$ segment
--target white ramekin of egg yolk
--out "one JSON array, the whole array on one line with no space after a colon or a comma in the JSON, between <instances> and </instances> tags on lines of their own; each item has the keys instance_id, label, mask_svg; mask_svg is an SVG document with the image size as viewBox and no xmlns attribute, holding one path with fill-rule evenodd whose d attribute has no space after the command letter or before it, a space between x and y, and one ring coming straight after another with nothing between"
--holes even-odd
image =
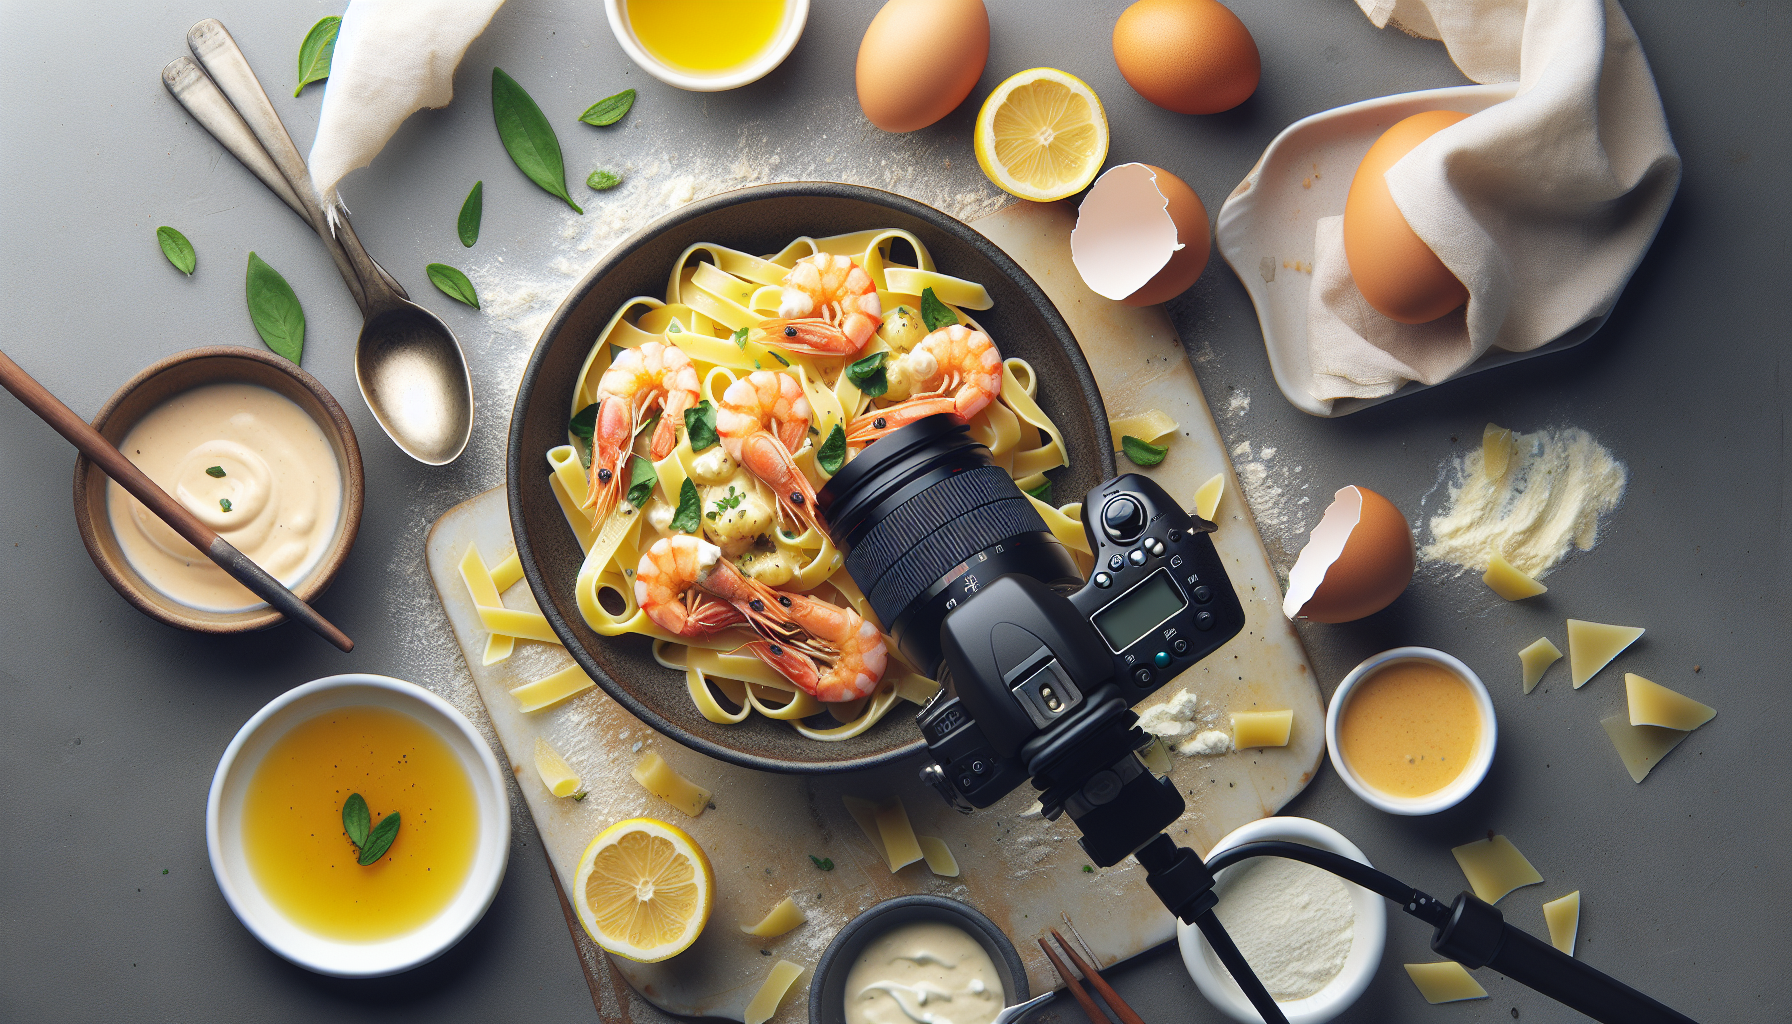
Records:
<instances>
[{"instance_id":1,"label":"white ramekin of egg yolk","mask_svg":"<svg viewBox=\"0 0 1792 1024\"><path fill-rule=\"evenodd\" d=\"M1457 804L1478 786L1490 767L1497 740L1497 722L1489 694L1477 675L1459 660L1443 652L1423 647L1402 647L1376 654L1353 669L1334 691L1326 718L1326 741L1331 764L1355 794L1369 804L1392 814L1429 815Z\"/></svg>"}]
</instances>

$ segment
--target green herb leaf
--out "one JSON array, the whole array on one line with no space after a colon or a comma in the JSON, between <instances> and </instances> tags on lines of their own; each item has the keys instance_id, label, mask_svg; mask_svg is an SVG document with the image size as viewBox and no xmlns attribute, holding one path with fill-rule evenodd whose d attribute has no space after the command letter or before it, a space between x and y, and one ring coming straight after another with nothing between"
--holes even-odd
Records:
<instances>
[{"instance_id":1,"label":"green herb leaf","mask_svg":"<svg viewBox=\"0 0 1792 1024\"><path fill-rule=\"evenodd\" d=\"M888 390L887 372L884 365L889 352L877 352L863 358L847 366L845 371L848 378L868 398L882 397Z\"/></svg>"},{"instance_id":2,"label":"green herb leaf","mask_svg":"<svg viewBox=\"0 0 1792 1024\"><path fill-rule=\"evenodd\" d=\"M829 858L823 858L810 854L809 858L819 870L830 871L834 869L834 862Z\"/></svg>"},{"instance_id":3,"label":"green herb leaf","mask_svg":"<svg viewBox=\"0 0 1792 1024\"><path fill-rule=\"evenodd\" d=\"M206 474L214 478L222 478L226 476L225 470L220 466L212 466L205 470Z\"/></svg>"},{"instance_id":4,"label":"green herb leaf","mask_svg":"<svg viewBox=\"0 0 1792 1024\"><path fill-rule=\"evenodd\" d=\"M571 799L572 799L576 802L582 802L590 793L586 790L580 790L572 795Z\"/></svg>"},{"instance_id":5,"label":"green herb leaf","mask_svg":"<svg viewBox=\"0 0 1792 1024\"><path fill-rule=\"evenodd\" d=\"M219 503L222 511L228 513L233 510L232 502L228 499L220 499Z\"/></svg>"},{"instance_id":6,"label":"green herb leaf","mask_svg":"<svg viewBox=\"0 0 1792 1024\"><path fill-rule=\"evenodd\" d=\"M676 320L669 322L666 332L667 334L684 333L684 329Z\"/></svg>"},{"instance_id":7,"label":"green herb leaf","mask_svg":"<svg viewBox=\"0 0 1792 1024\"><path fill-rule=\"evenodd\" d=\"M735 487L731 484L727 495L713 502L713 510L705 516L713 522L716 521L720 513L738 508L746 496L744 492L737 492Z\"/></svg>"},{"instance_id":8,"label":"green herb leaf","mask_svg":"<svg viewBox=\"0 0 1792 1024\"><path fill-rule=\"evenodd\" d=\"M444 294L476 309L481 308L473 285L464 273L448 264L433 263L426 266L427 276Z\"/></svg>"},{"instance_id":9,"label":"green herb leaf","mask_svg":"<svg viewBox=\"0 0 1792 1024\"><path fill-rule=\"evenodd\" d=\"M921 316L928 331L932 332L959 322L956 313L939 300L930 287L923 290Z\"/></svg>"},{"instance_id":10,"label":"green herb leaf","mask_svg":"<svg viewBox=\"0 0 1792 1024\"><path fill-rule=\"evenodd\" d=\"M589 188L598 191L607 191L620 185L622 180L620 176L610 171L602 169L594 169L585 181Z\"/></svg>"},{"instance_id":11,"label":"green herb leaf","mask_svg":"<svg viewBox=\"0 0 1792 1024\"><path fill-rule=\"evenodd\" d=\"M1083 873L1094 873L1094 868L1090 865L1086 864L1082 866Z\"/></svg>"},{"instance_id":12,"label":"green herb leaf","mask_svg":"<svg viewBox=\"0 0 1792 1024\"><path fill-rule=\"evenodd\" d=\"M846 435L840 423L835 424L816 454L816 465L830 476L836 474L845 462L847 451Z\"/></svg>"},{"instance_id":13,"label":"green herb leaf","mask_svg":"<svg viewBox=\"0 0 1792 1024\"><path fill-rule=\"evenodd\" d=\"M1026 493L1038 500L1046 504L1052 504L1052 485L1049 478L1036 488L1027 489Z\"/></svg>"},{"instance_id":14,"label":"green herb leaf","mask_svg":"<svg viewBox=\"0 0 1792 1024\"><path fill-rule=\"evenodd\" d=\"M310 29L302 42L298 57L298 84L293 94L297 99L306 85L329 77L333 52L342 19L338 16L330 16L322 19Z\"/></svg>"},{"instance_id":15,"label":"green herb leaf","mask_svg":"<svg viewBox=\"0 0 1792 1024\"><path fill-rule=\"evenodd\" d=\"M473 247L477 241L482 220L483 202L483 182L479 179L471 189L459 213L457 225L458 237L464 247Z\"/></svg>"},{"instance_id":16,"label":"green herb leaf","mask_svg":"<svg viewBox=\"0 0 1792 1024\"><path fill-rule=\"evenodd\" d=\"M358 793L352 793L342 807L342 820L345 831L352 842L359 848L366 845L371 825L369 809L363 797Z\"/></svg>"},{"instance_id":17,"label":"green herb leaf","mask_svg":"<svg viewBox=\"0 0 1792 1024\"><path fill-rule=\"evenodd\" d=\"M701 525L701 504L694 482L687 477L681 486L677 509L669 524L673 530L693 534L697 533Z\"/></svg>"},{"instance_id":18,"label":"green herb leaf","mask_svg":"<svg viewBox=\"0 0 1792 1024\"><path fill-rule=\"evenodd\" d=\"M550 123L527 91L499 68L493 67L492 83L494 118L502 143L519 169L544 190L560 198L578 213L584 213L571 199L566 186L564 163L559 143Z\"/></svg>"},{"instance_id":19,"label":"green herb leaf","mask_svg":"<svg viewBox=\"0 0 1792 1024\"><path fill-rule=\"evenodd\" d=\"M172 265L185 274L191 276L196 268L196 252L187 238L178 230L169 226L160 226L156 232L161 249Z\"/></svg>"},{"instance_id":20,"label":"green herb leaf","mask_svg":"<svg viewBox=\"0 0 1792 1024\"><path fill-rule=\"evenodd\" d=\"M620 120L631 108L636 96L636 89L630 88L595 103L580 116L579 121L595 126L608 126Z\"/></svg>"},{"instance_id":21,"label":"green herb leaf","mask_svg":"<svg viewBox=\"0 0 1792 1024\"><path fill-rule=\"evenodd\" d=\"M749 328L741 328L732 334L732 339L738 348L744 351L748 342Z\"/></svg>"},{"instance_id":22,"label":"green herb leaf","mask_svg":"<svg viewBox=\"0 0 1792 1024\"><path fill-rule=\"evenodd\" d=\"M249 255L245 286L248 307L255 328L270 350L298 364L302 355L306 322L302 308L293 290L283 277L252 251Z\"/></svg>"},{"instance_id":23,"label":"green herb leaf","mask_svg":"<svg viewBox=\"0 0 1792 1024\"><path fill-rule=\"evenodd\" d=\"M658 479L656 471L651 461L640 456L634 456L631 465L631 472L629 485L626 495L626 500L637 508L643 507L647 502Z\"/></svg>"},{"instance_id":24,"label":"green herb leaf","mask_svg":"<svg viewBox=\"0 0 1792 1024\"><path fill-rule=\"evenodd\" d=\"M1142 467L1156 466L1164 460L1167 452L1167 447L1151 444L1131 435L1124 435L1122 439L1122 451L1129 460Z\"/></svg>"},{"instance_id":25,"label":"green herb leaf","mask_svg":"<svg viewBox=\"0 0 1792 1024\"><path fill-rule=\"evenodd\" d=\"M395 839L400 827L400 812L394 812L381 819L368 834L366 843L357 845L361 847L358 862L361 866L368 866L376 862L386 854Z\"/></svg>"},{"instance_id":26,"label":"green herb leaf","mask_svg":"<svg viewBox=\"0 0 1792 1024\"><path fill-rule=\"evenodd\" d=\"M693 452L702 452L717 444L719 440L716 424L716 410L706 399L699 402L697 406L684 412L685 425Z\"/></svg>"},{"instance_id":27,"label":"green herb leaf","mask_svg":"<svg viewBox=\"0 0 1792 1024\"><path fill-rule=\"evenodd\" d=\"M596 420L600 407L598 403L593 403L574 415L568 423L568 432L580 438L589 445L593 442Z\"/></svg>"},{"instance_id":28,"label":"green herb leaf","mask_svg":"<svg viewBox=\"0 0 1792 1024\"><path fill-rule=\"evenodd\" d=\"M786 367L790 367L792 363L776 351L771 351L770 354L781 364Z\"/></svg>"}]
</instances>

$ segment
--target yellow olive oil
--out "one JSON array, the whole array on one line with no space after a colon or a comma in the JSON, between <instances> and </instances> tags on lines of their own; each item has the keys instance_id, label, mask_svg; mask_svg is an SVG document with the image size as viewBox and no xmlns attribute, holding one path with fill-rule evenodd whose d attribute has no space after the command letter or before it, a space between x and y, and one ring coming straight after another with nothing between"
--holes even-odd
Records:
<instances>
[{"instance_id":1,"label":"yellow olive oil","mask_svg":"<svg viewBox=\"0 0 1792 1024\"><path fill-rule=\"evenodd\" d=\"M457 755L433 730L406 714L382 707L356 706L330 711L297 725L271 747L248 786L243 822L245 857L258 884L273 905L297 925L320 936L340 941L375 942L423 927L451 903L469 875L478 837L479 813L472 784ZM400 813L400 831L381 860L364 867L342 824L342 806L352 793L361 793L376 824L387 814Z\"/></svg>"},{"instance_id":2,"label":"yellow olive oil","mask_svg":"<svg viewBox=\"0 0 1792 1024\"><path fill-rule=\"evenodd\" d=\"M725 71L747 63L771 43L784 18L785 0L625 0L625 14L636 38L654 58L685 72L708 73Z\"/></svg>"}]
</instances>

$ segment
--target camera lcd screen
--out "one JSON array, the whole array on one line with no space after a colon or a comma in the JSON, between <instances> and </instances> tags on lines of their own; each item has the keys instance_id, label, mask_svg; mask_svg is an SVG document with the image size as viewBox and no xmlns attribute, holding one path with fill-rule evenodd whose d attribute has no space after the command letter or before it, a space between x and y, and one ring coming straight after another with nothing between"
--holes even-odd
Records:
<instances>
[{"instance_id":1,"label":"camera lcd screen","mask_svg":"<svg viewBox=\"0 0 1792 1024\"><path fill-rule=\"evenodd\" d=\"M1115 653L1122 651L1159 625L1188 606L1166 571L1160 570L1094 615L1093 622Z\"/></svg>"}]
</instances>

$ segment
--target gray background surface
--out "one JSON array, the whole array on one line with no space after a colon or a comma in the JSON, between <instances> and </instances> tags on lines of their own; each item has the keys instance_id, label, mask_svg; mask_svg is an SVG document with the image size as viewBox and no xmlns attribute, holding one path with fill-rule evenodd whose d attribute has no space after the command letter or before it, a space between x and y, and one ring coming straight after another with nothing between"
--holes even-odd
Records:
<instances>
[{"instance_id":1,"label":"gray background surface","mask_svg":"<svg viewBox=\"0 0 1792 1024\"><path fill-rule=\"evenodd\" d=\"M1298 117L1366 97L1463 82L1440 45L1373 29L1348 0L1234 0L1263 53L1264 84L1236 111L1194 119L1149 106L1117 74L1107 40L1121 3L989 1L994 38L987 70L971 102L934 128L896 139L864 126L852 98L852 61L875 0L818 0L799 48L770 78L728 95L678 94L634 69L613 42L596 1L510 0L461 65L454 105L411 117L372 168L349 177L343 191L367 247L459 332L474 367L480 423L469 453L447 470L417 466L386 441L358 398L349 362L359 317L315 238L165 95L156 76L200 17L221 17L256 65L302 149L314 134L321 87L291 99L292 58L307 28L338 2L7 3L0 10L9 55L0 73L0 289L6 351L84 416L143 365L198 343L258 344L242 304L242 266L252 248L284 273L304 302L310 325L304 364L340 397L362 439L367 511L353 558L319 608L360 642L344 657L295 627L222 641L170 630L133 612L92 569L70 517L71 450L11 399L0 399L0 979L0 1017L12 1019L591 1019L594 1008L526 816L519 819L508 879L484 922L440 961L394 980L340 983L290 967L248 936L220 898L206 862L202 810L215 761L240 723L274 695L310 678L348 670L393 673L467 702L466 677L420 565L423 532L449 506L501 481L502 432L533 324L606 243L682 198L764 179L824 177L885 185L968 216L993 204L969 151L968 128L981 97L1014 70L1049 63L1085 77L1104 99L1114 134L1109 163L1148 159L1184 177L1213 212L1275 133ZM1304 416L1276 393L1247 296L1220 259L1170 309L1229 441L1275 446L1279 485L1320 495L1354 482L1387 494L1419 524L1438 505L1440 466L1479 438L1482 424L1584 426L1630 466L1630 490L1596 549L1550 576L1546 598L1508 606L1473 579L1424 574L1393 607L1361 623L1303 631L1325 691L1368 654L1403 643L1450 649L1489 680L1503 729L1491 776L1464 805L1426 820L1395 819L1360 804L1327 769L1286 810L1337 826L1381 868L1440 895L1462 885L1448 848L1494 829L1511 837L1549 879L1502 902L1510 921L1542 933L1541 900L1582 890L1581 956L1704 1020L1786 1020L1792 1013L1782 956L1792 943L1784 848L1788 842L1786 468L1789 213L1787 103L1792 9L1777 3L1654 3L1630 3L1686 167L1678 200L1607 327L1586 345L1330 422ZM1565 615L1649 627L1619 666L1693 693L1720 711L1640 787L1629 782L1597 722L1624 704L1617 672L1570 693L1560 668L1528 699L1518 693L1515 651L1542 633L1562 642ZM591 202L581 222L514 170L491 128L488 74L495 63L523 81L557 125L574 179L600 164L624 170L628 184ZM1493 999L1432 1009L1420 1001L1398 965L1431 959L1420 925L1394 918L1382 971L1349 1020L1562 1020L1574 1015L1502 978L1482 978ZM1149 1021L1216 1019L1169 947L1115 972L1118 986ZM427 285L422 265L439 259L468 268L499 312L459 308ZM606 132L573 121L591 101L631 85L643 90L634 114ZM486 181L485 233L471 253L454 241L454 214L473 179ZM190 281L166 266L152 238L157 224L179 226L199 249L199 271ZM1284 567L1322 501L1264 535ZM1082 1020L1073 1005L1038 1019Z\"/></svg>"}]
</instances>

